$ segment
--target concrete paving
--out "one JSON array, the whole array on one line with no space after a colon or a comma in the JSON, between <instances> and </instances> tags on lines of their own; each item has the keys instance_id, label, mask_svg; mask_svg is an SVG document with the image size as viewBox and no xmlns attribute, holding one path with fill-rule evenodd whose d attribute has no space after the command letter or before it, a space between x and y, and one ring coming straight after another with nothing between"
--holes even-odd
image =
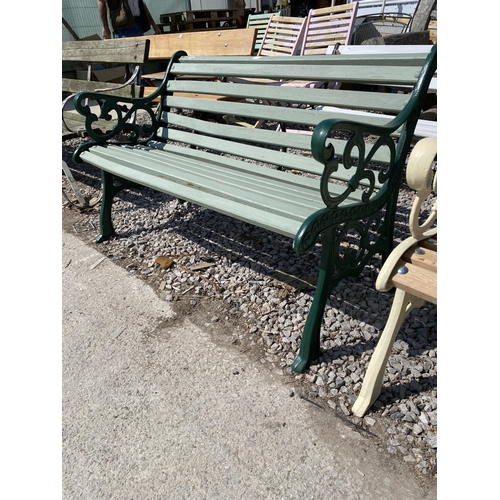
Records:
<instances>
[{"instance_id":1,"label":"concrete paving","mask_svg":"<svg viewBox=\"0 0 500 500\"><path fill-rule=\"evenodd\" d=\"M437 489L425 487L415 479L398 457L391 456L370 436L348 424L330 411L323 409L300 397L283 376L279 375L230 344L175 315L168 303L160 299L149 286L72 235L63 232L62 272L63 300L63 437L62 452L63 498L104 499L371 499L395 500L435 499Z\"/></svg>"}]
</instances>

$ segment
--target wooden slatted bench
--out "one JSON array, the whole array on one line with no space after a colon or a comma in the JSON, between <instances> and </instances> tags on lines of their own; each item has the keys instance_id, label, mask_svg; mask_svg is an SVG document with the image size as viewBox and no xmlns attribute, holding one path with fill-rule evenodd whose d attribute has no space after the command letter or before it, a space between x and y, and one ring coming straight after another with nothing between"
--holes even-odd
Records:
<instances>
[{"instance_id":1,"label":"wooden slatted bench","mask_svg":"<svg viewBox=\"0 0 500 500\"><path fill-rule=\"evenodd\" d=\"M86 119L90 141L75 150L74 161L90 163L102 170L103 200L101 207L99 242L116 235L111 221L113 197L121 190L137 184L149 187L293 239L293 249L304 253L321 242L321 256L317 287L305 326L298 356L291 368L300 373L320 354L320 332L325 304L333 289L345 276L357 276L375 255L388 256L392 249L397 196L407 156L411 147L413 133L428 86L436 67L437 51L435 46L428 55L349 56L237 57L194 57L180 51L172 57L161 85L147 98L124 100L136 111L142 110L150 119L146 125L119 122L113 134L103 135L91 129L96 116L83 102L96 96L85 91L74 98L74 106ZM395 82L415 86L410 95L261 85L229 82L229 77L358 82ZM384 122L364 116L353 122L352 116L341 112L329 113L313 109L318 104L394 112L397 116ZM249 129L224 120L230 115L249 121L267 120L262 128ZM118 96L100 96L104 112L120 104ZM312 129L312 136L288 133L287 127ZM162 98L156 114L149 107L151 99ZM203 99L200 94L226 96L228 100ZM219 81L199 81L200 75L217 77ZM280 102L280 106L261 105L265 101ZM246 102L231 102L235 98Z\"/></svg>"},{"instance_id":2,"label":"wooden slatted bench","mask_svg":"<svg viewBox=\"0 0 500 500\"><path fill-rule=\"evenodd\" d=\"M84 120L80 114L68 109L68 103L75 93L83 91L103 92L129 98L140 97L140 87L138 83L140 79L141 67L147 60L149 49L149 40L147 39L137 41L125 39L117 40L84 40L62 43L62 53L63 75L68 72L73 78L62 77L62 95L69 94L62 100L62 139L85 134ZM123 78L122 83L112 83L104 81L93 81L92 76L96 65L112 65L112 68L102 70L98 72L112 73L117 66L122 68L124 77L130 68L134 68L130 73L127 79ZM84 207L88 206L66 162L62 160L62 168L76 197L77 205ZM104 132L113 129L116 122L98 118L94 124ZM76 78L78 75L76 69L79 65L86 70L86 79Z\"/></svg>"},{"instance_id":3,"label":"wooden slatted bench","mask_svg":"<svg viewBox=\"0 0 500 500\"><path fill-rule=\"evenodd\" d=\"M427 301L437 304L437 226L433 224L437 219L437 201L435 201L426 220L420 225L419 218L423 202L433 193L437 194L437 171L432 170L432 164L437 154L437 138L433 137L420 140L412 151L407 168L407 180L409 187L418 191L410 215L409 224L411 235L394 249L382 268L376 283L377 290L382 291L396 290L390 314L367 370L359 395L353 407L353 413L361 418L381 393L385 370L394 342L403 322L412 310L422 306Z\"/></svg>"},{"instance_id":4,"label":"wooden slatted bench","mask_svg":"<svg viewBox=\"0 0 500 500\"><path fill-rule=\"evenodd\" d=\"M85 91L104 92L131 98L141 97L139 84L141 68L148 59L150 40L146 38L142 40L119 39L115 40L99 40L63 42L62 47L62 57L63 65L81 63L87 74L87 79L71 78L62 78L62 92L71 94L62 101L62 128L63 136L69 133L81 133L85 131L82 118L78 113L66 110L68 101L74 93ZM94 69L97 64L123 66L126 74L128 65L133 65L134 70L120 83L112 83L104 81L93 81L91 77ZM99 125L105 129L112 127L109 121L100 120Z\"/></svg>"}]
</instances>

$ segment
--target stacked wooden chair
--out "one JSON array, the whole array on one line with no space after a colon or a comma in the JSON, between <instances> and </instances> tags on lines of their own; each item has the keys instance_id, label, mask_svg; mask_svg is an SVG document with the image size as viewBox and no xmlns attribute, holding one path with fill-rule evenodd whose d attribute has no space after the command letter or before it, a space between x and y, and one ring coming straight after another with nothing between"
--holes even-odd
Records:
<instances>
[{"instance_id":1,"label":"stacked wooden chair","mask_svg":"<svg viewBox=\"0 0 500 500\"><path fill-rule=\"evenodd\" d=\"M295 55L300 52L300 44L302 40L306 18L273 16L269 20L269 21L258 52L258 56L280 56Z\"/></svg>"},{"instance_id":2,"label":"stacked wooden chair","mask_svg":"<svg viewBox=\"0 0 500 500\"><path fill-rule=\"evenodd\" d=\"M358 8L358 2L354 2L348 4L331 7L310 10L306 19L305 30L301 51L301 55L319 55L327 53L328 46L343 45L347 45L351 43L354 26Z\"/></svg>"},{"instance_id":3,"label":"stacked wooden chair","mask_svg":"<svg viewBox=\"0 0 500 500\"><path fill-rule=\"evenodd\" d=\"M256 28L257 32L254 49L255 54L257 54L259 50L271 17L281 16L279 11L275 13L257 14L252 14L248 16L247 23L247 28Z\"/></svg>"}]
</instances>

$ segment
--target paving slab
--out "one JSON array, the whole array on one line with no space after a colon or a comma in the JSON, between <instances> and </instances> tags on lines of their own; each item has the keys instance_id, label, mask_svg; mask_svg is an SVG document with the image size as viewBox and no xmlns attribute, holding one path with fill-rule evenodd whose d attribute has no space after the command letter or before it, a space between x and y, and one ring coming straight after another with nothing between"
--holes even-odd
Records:
<instances>
[{"instance_id":1,"label":"paving slab","mask_svg":"<svg viewBox=\"0 0 500 500\"><path fill-rule=\"evenodd\" d=\"M390 455L369 436L295 392L287 380L230 343L176 315L169 303L159 298L148 284L132 275L74 236L63 232L62 270L63 308L63 417L62 464L63 498L108 499L360 499L406 500L437 498L436 490L419 482L400 459Z\"/></svg>"}]
</instances>

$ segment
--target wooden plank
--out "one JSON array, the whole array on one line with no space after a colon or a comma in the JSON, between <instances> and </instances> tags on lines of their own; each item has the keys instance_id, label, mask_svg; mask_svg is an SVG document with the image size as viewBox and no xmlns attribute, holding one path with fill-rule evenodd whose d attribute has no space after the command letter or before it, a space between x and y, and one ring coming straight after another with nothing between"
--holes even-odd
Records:
<instances>
[{"instance_id":1,"label":"wooden plank","mask_svg":"<svg viewBox=\"0 0 500 500\"><path fill-rule=\"evenodd\" d=\"M149 60L166 60L171 58L174 53L180 50L184 50L189 56L222 56L231 55L248 56L253 54L257 29L238 29L240 30L222 31L210 31L195 33L164 34L160 35L128 38L127 40L133 40L140 41L146 39L150 40L149 55Z\"/></svg>"},{"instance_id":2,"label":"wooden plank","mask_svg":"<svg viewBox=\"0 0 500 500\"><path fill-rule=\"evenodd\" d=\"M321 68L313 64L288 65L282 64L271 65L265 64L260 65L252 64L227 64L223 67L218 67L212 64L204 64L201 59L193 58L198 61L182 61L174 65L172 69L174 74L185 75L203 75L216 77L225 76L231 76L243 78L267 78L277 80L296 80L332 82L350 82L364 84L393 85L414 85L420 73L420 68L403 66L386 66L382 72L380 66L373 63L369 65L334 67L336 66L321 65ZM262 60L273 60L283 58L279 57L263 57ZM289 56L283 59L294 59ZM320 56L328 59L330 56ZM339 58L339 55L330 57Z\"/></svg>"},{"instance_id":3,"label":"wooden plank","mask_svg":"<svg viewBox=\"0 0 500 500\"><path fill-rule=\"evenodd\" d=\"M433 251L428 249L421 248L420 250L425 253L416 253L415 247L411 247L413 248L408 249L403 256L403 260L416 266L437 273L437 251Z\"/></svg>"},{"instance_id":4,"label":"wooden plank","mask_svg":"<svg viewBox=\"0 0 500 500\"><path fill-rule=\"evenodd\" d=\"M437 273L412 264L407 263L402 260L400 260L397 265L389 283L394 286L405 291L430 302L437 304ZM409 271L405 274L401 274L397 273L397 269L405 265Z\"/></svg>"},{"instance_id":5,"label":"wooden plank","mask_svg":"<svg viewBox=\"0 0 500 500\"><path fill-rule=\"evenodd\" d=\"M77 93L83 91L89 91L96 92L94 91L102 90L109 94L118 95L124 97L138 97L136 94L136 85L128 85L117 90L118 84L105 82L99 82L83 80L62 78L62 90L71 93Z\"/></svg>"},{"instance_id":6,"label":"wooden plank","mask_svg":"<svg viewBox=\"0 0 500 500\"><path fill-rule=\"evenodd\" d=\"M271 101L287 102L315 105L345 107L352 109L369 110L374 110L397 114L407 103L410 95L386 93L373 93L344 90L340 92L333 92L327 89L288 88L285 96L283 90L280 86L243 84L230 84L219 82L206 82L202 84L186 80L176 80L168 83L167 90L175 92L202 92L206 94L224 95L232 98L249 99L259 99Z\"/></svg>"},{"instance_id":7,"label":"wooden plank","mask_svg":"<svg viewBox=\"0 0 500 500\"><path fill-rule=\"evenodd\" d=\"M62 42L62 61L74 61L92 63L140 64L144 64L148 60L149 44L149 39L138 40L127 38L122 39L104 40L95 41L93 40L66 42Z\"/></svg>"},{"instance_id":8,"label":"wooden plank","mask_svg":"<svg viewBox=\"0 0 500 500\"><path fill-rule=\"evenodd\" d=\"M63 136L67 134L76 133L80 135L86 135L85 124L85 117L75 112L67 111L63 112L64 120L71 132L68 132L62 125L62 130ZM114 120L109 121L100 119L92 124L92 129L99 129L102 131L112 130L118 121Z\"/></svg>"}]
</instances>

